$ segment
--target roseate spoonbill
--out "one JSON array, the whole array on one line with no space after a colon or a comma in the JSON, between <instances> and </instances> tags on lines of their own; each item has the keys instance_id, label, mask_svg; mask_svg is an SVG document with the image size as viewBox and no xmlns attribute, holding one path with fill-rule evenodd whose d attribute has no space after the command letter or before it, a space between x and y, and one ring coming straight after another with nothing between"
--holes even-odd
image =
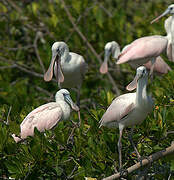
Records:
<instances>
[{"instance_id":1,"label":"roseate spoonbill","mask_svg":"<svg viewBox=\"0 0 174 180\"><path fill-rule=\"evenodd\" d=\"M102 117L99 123L100 123L100 127L103 126L110 127L108 128L113 128L118 127L120 133L118 142L119 162L120 170L122 167L122 155L121 151L122 147L122 143L121 142L123 129L128 126L132 127L136 125L141 123L152 110L153 108L153 101L151 97L147 95L146 89L148 78L148 74L145 67L143 66L139 66L141 67L137 68L136 75L133 81L126 87L129 91L133 90L137 88L135 93L127 93L115 98ZM138 152L136 149L137 154L138 156Z\"/></svg>"},{"instance_id":2,"label":"roseate spoonbill","mask_svg":"<svg viewBox=\"0 0 174 180\"><path fill-rule=\"evenodd\" d=\"M77 87L78 89L77 98L77 102L80 103L80 89L82 84L83 78L83 77L87 71L88 67L88 66L84 59L81 55L71 52L69 52L69 49L66 43L64 42L55 42L52 46L52 57L50 65L47 71L44 76L44 80L46 81L50 81L52 79L53 73L53 66L54 68L54 73L58 82L59 87L60 89L60 85L64 88L72 88Z\"/></svg>"},{"instance_id":3,"label":"roseate spoonbill","mask_svg":"<svg viewBox=\"0 0 174 180\"><path fill-rule=\"evenodd\" d=\"M111 54L112 56L112 58L117 59L120 54L121 54L120 50L120 46L119 45L116 41L111 41L113 42L108 42L105 46L105 56L104 61L100 68L100 72L103 74L107 73L108 69L108 65L107 63L110 56ZM156 59L155 64L154 62L154 67L153 71L162 74L167 74L171 69L165 61L159 56ZM151 61L149 61L145 64L142 64L137 61L136 62L133 61L131 62L128 63L134 68L137 69L139 66L144 65L147 69L151 69L152 65ZM123 51L130 45L128 45L124 47L122 51Z\"/></svg>"},{"instance_id":4,"label":"roseate spoonbill","mask_svg":"<svg viewBox=\"0 0 174 180\"><path fill-rule=\"evenodd\" d=\"M174 4L170 4L172 5L169 5L167 9L159 16L152 21L151 20L151 24L155 22L164 16L168 14L171 14L172 16L168 18L165 22L165 29L167 29L167 31L170 37L167 38L171 38L169 40L167 51L168 49L167 53L170 60L174 61L174 46L173 48L174 42Z\"/></svg>"},{"instance_id":5,"label":"roseate spoonbill","mask_svg":"<svg viewBox=\"0 0 174 180\"><path fill-rule=\"evenodd\" d=\"M117 64L120 64L128 62L130 63L143 64L147 63L149 60L153 63L152 64L150 71L150 74L152 74L154 66L155 61L158 56L162 53L165 52L168 44L168 41L167 36L153 35L154 36L149 36L140 38L134 41L125 48L124 49L121 53L118 58Z\"/></svg>"},{"instance_id":6,"label":"roseate spoonbill","mask_svg":"<svg viewBox=\"0 0 174 180\"><path fill-rule=\"evenodd\" d=\"M55 98L56 102L52 102L42 105L35 109L27 115L21 124L20 127L21 132L20 133L20 137L17 137L14 133L12 136L16 142L17 143L24 139L25 139L29 136L34 136L34 128L36 127L40 132L44 132L45 130L49 130L55 127L60 121L67 120L70 116L71 108L76 111L79 111L79 108L73 102L70 96L70 95L69 91L65 89L61 89L56 93Z\"/></svg>"}]
</instances>

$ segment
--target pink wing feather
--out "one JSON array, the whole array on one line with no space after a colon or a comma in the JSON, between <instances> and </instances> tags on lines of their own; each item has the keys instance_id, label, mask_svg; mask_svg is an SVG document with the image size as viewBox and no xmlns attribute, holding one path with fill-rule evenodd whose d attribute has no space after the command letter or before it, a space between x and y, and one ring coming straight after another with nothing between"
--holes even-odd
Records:
<instances>
[{"instance_id":1,"label":"pink wing feather","mask_svg":"<svg viewBox=\"0 0 174 180\"><path fill-rule=\"evenodd\" d=\"M146 59L159 56L165 49L166 51L167 44L167 40L165 37L161 36L149 36L147 37L143 37L136 40L131 43L128 48L127 48L121 53L117 62L117 64L121 64L126 62L129 61L141 59Z\"/></svg>"},{"instance_id":2,"label":"pink wing feather","mask_svg":"<svg viewBox=\"0 0 174 180\"><path fill-rule=\"evenodd\" d=\"M50 102L52 103L45 104L37 108L28 114L27 116L21 124L20 126L21 130L21 138L24 139L28 136L34 136L34 130L35 126L40 132L51 129L60 121L61 121L62 114L62 110L60 106L56 103L54 102Z\"/></svg>"},{"instance_id":3,"label":"pink wing feather","mask_svg":"<svg viewBox=\"0 0 174 180\"><path fill-rule=\"evenodd\" d=\"M103 126L109 126L109 124L113 123L117 124L123 117L127 115L134 109L134 105L136 96L136 93L129 93L122 95L113 100L113 101L104 114L100 122L100 127Z\"/></svg>"},{"instance_id":4,"label":"pink wing feather","mask_svg":"<svg viewBox=\"0 0 174 180\"><path fill-rule=\"evenodd\" d=\"M159 56L156 58L155 64L154 62L154 67L153 71L161 74L167 74L169 70L170 72L171 70L171 69L169 65ZM150 69L152 65L151 61L149 61L145 64L143 65L148 69Z\"/></svg>"}]
</instances>

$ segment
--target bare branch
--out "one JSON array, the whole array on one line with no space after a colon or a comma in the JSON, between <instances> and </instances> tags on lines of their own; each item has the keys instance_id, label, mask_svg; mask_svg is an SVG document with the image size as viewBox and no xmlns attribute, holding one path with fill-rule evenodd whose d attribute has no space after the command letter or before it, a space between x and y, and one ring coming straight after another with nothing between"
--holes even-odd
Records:
<instances>
[{"instance_id":1,"label":"bare branch","mask_svg":"<svg viewBox=\"0 0 174 180\"><path fill-rule=\"evenodd\" d=\"M9 117L12 107L13 106L10 106L7 117L6 125L9 125Z\"/></svg>"},{"instance_id":2,"label":"bare branch","mask_svg":"<svg viewBox=\"0 0 174 180\"><path fill-rule=\"evenodd\" d=\"M53 98L53 94L46 90L38 86L34 86L36 89L37 90L45 94L51 98Z\"/></svg>"},{"instance_id":3,"label":"bare branch","mask_svg":"<svg viewBox=\"0 0 174 180\"><path fill-rule=\"evenodd\" d=\"M0 56L0 58L1 60L10 64L12 64L13 68L17 68L24 72L25 72L32 75L36 77L42 78L43 80L44 75L36 72L34 71L28 70L26 67L25 65L25 67L19 64L12 60L5 59L5 58ZM50 80L56 82L56 80L54 79ZM11 66L8 67L11 68Z\"/></svg>"},{"instance_id":4,"label":"bare branch","mask_svg":"<svg viewBox=\"0 0 174 180\"><path fill-rule=\"evenodd\" d=\"M15 1L9 0L6 1L18 12L22 14L22 10L18 5L13 2ZM38 30L33 26L30 25L28 21L27 25L25 22L24 26L25 26L33 31L34 31ZM25 19L25 20L29 19L25 16L23 15L21 16L21 20Z\"/></svg>"},{"instance_id":5,"label":"bare branch","mask_svg":"<svg viewBox=\"0 0 174 180\"><path fill-rule=\"evenodd\" d=\"M17 68L23 71L36 77L44 78L44 75L39 73L37 73L33 71L31 71L23 67L16 63L15 62L16 68Z\"/></svg>"},{"instance_id":6,"label":"bare branch","mask_svg":"<svg viewBox=\"0 0 174 180\"><path fill-rule=\"evenodd\" d=\"M75 25L77 26L82 18L83 17L85 17L88 13L96 4L96 2L94 2L94 3L91 7L87 7L84 12L83 14L79 15L79 17L78 17L76 22ZM74 27L73 29L66 39L65 42L67 42L70 38L74 32L75 31Z\"/></svg>"},{"instance_id":7,"label":"bare branch","mask_svg":"<svg viewBox=\"0 0 174 180\"><path fill-rule=\"evenodd\" d=\"M26 45L28 46L14 48L8 47L3 47L3 49L6 49L10 51L16 51L24 49L25 50L26 49L33 48L33 45Z\"/></svg>"},{"instance_id":8,"label":"bare branch","mask_svg":"<svg viewBox=\"0 0 174 180\"><path fill-rule=\"evenodd\" d=\"M93 47L88 41L87 39L82 33L79 29L74 22L73 18L66 5L64 1L65 0L60 0L63 5L69 19L73 26L75 30L86 44L87 44L88 47L94 55L98 60L100 63L101 65L102 61L100 57L97 53ZM114 80L108 71L107 75L114 88L114 91L115 89L117 95L120 95L120 92L116 85Z\"/></svg>"},{"instance_id":9,"label":"bare branch","mask_svg":"<svg viewBox=\"0 0 174 180\"><path fill-rule=\"evenodd\" d=\"M107 10L102 4L97 1L99 5L99 6L110 18L113 17L112 13Z\"/></svg>"},{"instance_id":10,"label":"bare branch","mask_svg":"<svg viewBox=\"0 0 174 180\"><path fill-rule=\"evenodd\" d=\"M37 42L40 37L41 35L42 37L42 33L38 31L36 34L34 41L34 44L33 44L36 55L42 69L44 75L45 71L45 68L40 56L39 53L37 45Z\"/></svg>"},{"instance_id":11,"label":"bare branch","mask_svg":"<svg viewBox=\"0 0 174 180\"><path fill-rule=\"evenodd\" d=\"M1 66L0 69L1 70L7 69L14 68L17 66L15 65L12 65L8 66Z\"/></svg>"},{"instance_id":12,"label":"bare branch","mask_svg":"<svg viewBox=\"0 0 174 180\"><path fill-rule=\"evenodd\" d=\"M140 162L139 162L135 164L127 169L128 174L129 174L138 169L142 167L143 166L147 165L154 162L155 161L163 157L171 154L174 153L174 144L172 144L172 145L165 149L155 153L151 155L146 159L142 160L141 164ZM105 178L102 180L112 180L120 178L120 173L117 173L113 175Z\"/></svg>"},{"instance_id":13,"label":"bare branch","mask_svg":"<svg viewBox=\"0 0 174 180\"><path fill-rule=\"evenodd\" d=\"M10 5L18 12L22 13L22 10L11 0L7 0Z\"/></svg>"}]
</instances>

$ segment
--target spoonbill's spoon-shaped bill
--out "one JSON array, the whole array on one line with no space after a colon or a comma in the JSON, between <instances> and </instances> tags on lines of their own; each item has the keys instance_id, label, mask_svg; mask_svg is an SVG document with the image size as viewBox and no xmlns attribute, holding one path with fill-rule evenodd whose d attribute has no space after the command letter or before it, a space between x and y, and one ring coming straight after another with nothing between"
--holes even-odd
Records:
<instances>
[{"instance_id":1,"label":"spoonbill's spoon-shaped bill","mask_svg":"<svg viewBox=\"0 0 174 180\"><path fill-rule=\"evenodd\" d=\"M121 141L123 129L128 126L132 127L136 125L141 123L153 109L153 101L151 97L147 95L146 86L147 88L148 74L146 68L143 66L139 66L141 67L137 68L136 75L134 79L127 87L128 90L134 90L132 89L136 88L136 92L134 93L129 93L119 96L113 100L111 104L103 115L99 123L100 123L100 127L105 126L111 128L118 127L120 132L120 134L118 142L119 162L120 170L122 167L122 152L121 154L122 145ZM138 155L138 151L136 151L137 153Z\"/></svg>"},{"instance_id":2,"label":"spoonbill's spoon-shaped bill","mask_svg":"<svg viewBox=\"0 0 174 180\"><path fill-rule=\"evenodd\" d=\"M115 41L110 41L112 42L108 42L105 46L105 57L104 61L101 66L100 69L100 73L104 74L107 73L108 69L108 67L107 63L110 56L111 54L112 58L113 58L117 60L120 54L125 52L127 48L129 48L130 45L129 44L125 46L122 50L122 52L120 52L120 48L119 44ZM153 71L160 74L167 74L171 69L165 61L159 56L158 56L155 61ZM143 65L144 66L149 70L151 69L153 65L149 57L149 61L146 63L141 63L141 59L139 62L138 60L134 61L129 61L128 63L135 69Z\"/></svg>"},{"instance_id":3,"label":"spoonbill's spoon-shaped bill","mask_svg":"<svg viewBox=\"0 0 174 180\"><path fill-rule=\"evenodd\" d=\"M88 69L88 66L84 59L81 55L71 52L69 52L69 49L66 43L61 41L59 42L55 42L52 46L52 57L50 65L47 72L46 72L44 76L44 80L48 81L51 80L51 79L53 75L53 71L56 78L57 79L59 88L61 87L66 88L78 88L77 95L77 101L79 106L80 104L80 89L85 75Z\"/></svg>"},{"instance_id":4,"label":"spoonbill's spoon-shaped bill","mask_svg":"<svg viewBox=\"0 0 174 180\"><path fill-rule=\"evenodd\" d=\"M165 29L167 33L168 42L167 51L167 55L170 61L174 61L174 37L173 39L174 35L174 4L170 4L172 5L169 5L167 9L159 16L152 21L151 20L151 24L157 21L164 16L168 14L171 14L172 16L167 18L165 21Z\"/></svg>"},{"instance_id":5,"label":"spoonbill's spoon-shaped bill","mask_svg":"<svg viewBox=\"0 0 174 180\"><path fill-rule=\"evenodd\" d=\"M52 56L50 65L47 71L44 76L44 80L46 81L50 81L52 79L53 75L53 70L55 62L57 62L58 65L57 70L58 71L57 74L58 83L60 83L64 81L64 76L61 69L60 64L61 59L60 58L59 51L57 50L55 50L54 45L56 44L53 44L52 49Z\"/></svg>"},{"instance_id":6,"label":"spoonbill's spoon-shaped bill","mask_svg":"<svg viewBox=\"0 0 174 180\"><path fill-rule=\"evenodd\" d=\"M131 91L137 88L137 84L140 77L141 76L137 74L133 80L130 84L126 86L126 89L129 91Z\"/></svg>"},{"instance_id":7,"label":"spoonbill's spoon-shaped bill","mask_svg":"<svg viewBox=\"0 0 174 180\"><path fill-rule=\"evenodd\" d=\"M76 111L79 111L79 109L77 105L72 101L69 91L65 89L62 89L58 91L55 96L56 102L51 102L40 106L28 114L21 124L20 127L21 132L20 133L20 137L19 137L14 134L12 136L16 142L20 142L20 141L25 139L29 136L34 136L34 128L36 127L40 132L44 132L45 130L49 130L54 128L60 121L67 120L70 116L71 108Z\"/></svg>"},{"instance_id":8,"label":"spoonbill's spoon-shaped bill","mask_svg":"<svg viewBox=\"0 0 174 180\"><path fill-rule=\"evenodd\" d=\"M111 41L113 42L109 42L105 45L104 52L104 61L100 67L100 73L103 74L107 73L108 71L108 60L111 54L112 56L112 58L117 59L119 54L120 54L120 48L117 42L115 41Z\"/></svg>"},{"instance_id":9,"label":"spoonbill's spoon-shaped bill","mask_svg":"<svg viewBox=\"0 0 174 180\"><path fill-rule=\"evenodd\" d=\"M153 20L152 19L151 24L157 21L161 18L168 14L174 14L174 4L170 4L172 5L168 6L168 8L159 16Z\"/></svg>"}]
</instances>

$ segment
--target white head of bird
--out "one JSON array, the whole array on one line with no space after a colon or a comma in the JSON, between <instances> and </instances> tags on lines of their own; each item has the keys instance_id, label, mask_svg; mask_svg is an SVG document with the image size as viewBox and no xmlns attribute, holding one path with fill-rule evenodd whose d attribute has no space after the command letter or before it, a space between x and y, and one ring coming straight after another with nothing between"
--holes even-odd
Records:
<instances>
[{"instance_id":1,"label":"white head of bird","mask_svg":"<svg viewBox=\"0 0 174 180\"><path fill-rule=\"evenodd\" d=\"M147 84L148 77L148 73L145 67L143 66L139 66L141 67L137 68L136 75L134 79L126 88L127 90L131 91L135 89L136 87L137 89L137 84L139 84L142 88L142 86Z\"/></svg>"},{"instance_id":2,"label":"white head of bird","mask_svg":"<svg viewBox=\"0 0 174 180\"><path fill-rule=\"evenodd\" d=\"M119 44L115 41L111 41L113 42L108 42L105 46L104 51L105 49L104 53L105 51L104 56L104 62L102 64L100 68L100 73L104 74L108 72L108 65L107 63L110 56L111 54L112 56L112 58L117 59L119 54L120 54L120 49Z\"/></svg>"},{"instance_id":3,"label":"white head of bird","mask_svg":"<svg viewBox=\"0 0 174 180\"><path fill-rule=\"evenodd\" d=\"M17 137L14 133L12 136L16 142L20 142L21 140L25 139L29 136L34 136L34 128L36 127L40 132L44 132L45 130L49 130L54 128L59 122L63 120L67 120L70 116L71 108L76 111L79 111L79 108L75 105L70 96L70 95L69 91L65 89L62 89L58 91L55 96L56 102L51 102L40 106L35 109L27 115L21 124L20 127L21 132L20 133L20 137Z\"/></svg>"},{"instance_id":4,"label":"white head of bird","mask_svg":"<svg viewBox=\"0 0 174 180\"><path fill-rule=\"evenodd\" d=\"M111 54L112 54L112 58L117 59L120 52L120 48L118 43L115 41L111 41L113 42L108 42L105 46L105 57L109 57L110 55Z\"/></svg>"},{"instance_id":5,"label":"white head of bird","mask_svg":"<svg viewBox=\"0 0 174 180\"><path fill-rule=\"evenodd\" d=\"M44 80L46 81L50 81L52 79L53 75L53 68L55 64L56 63L58 71L57 72L58 83L60 83L64 81L64 76L62 72L61 65L61 60L65 60L67 55L68 55L69 51L69 49L67 45L65 44L67 43L61 42L55 42L52 46L52 56L50 65L47 71L44 76Z\"/></svg>"},{"instance_id":6,"label":"white head of bird","mask_svg":"<svg viewBox=\"0 0 174 180\"><path fill-rule=\"evenodd\" d=\"M65 54L66 51L69 52L69 49L66 43L59 41L61 42L55 42L52 46L52 55L54 56L58 55L62 58Z\"/></svg>"},{"instance_id":7,"label":"white head of bird","mask_svg":"<svg viewBox=\"0 0 174 180\"><path fill-rule=\"evenodd\" d=\"M70 95L69 91L65 89L62 89L58 91L55 96L56 102L63 101L64 101L71 106L72 109L76 111L79 111L79 109L77 105L73 102L70 96Z\"/></svg>"},{"instance_id":8,"label":"white head of bird","mask_svg":"<svg viewBox=\"0 0 174 180\"><path fill-rule=\"evenodd\" d=\"M174 13L174 4L170 4L172 5L169 5L167 9L159 16L152 21L151 20L151 24L157 21L161 18L168 14L171 14L173 17Z\"/></svg>"}]
</instances>

